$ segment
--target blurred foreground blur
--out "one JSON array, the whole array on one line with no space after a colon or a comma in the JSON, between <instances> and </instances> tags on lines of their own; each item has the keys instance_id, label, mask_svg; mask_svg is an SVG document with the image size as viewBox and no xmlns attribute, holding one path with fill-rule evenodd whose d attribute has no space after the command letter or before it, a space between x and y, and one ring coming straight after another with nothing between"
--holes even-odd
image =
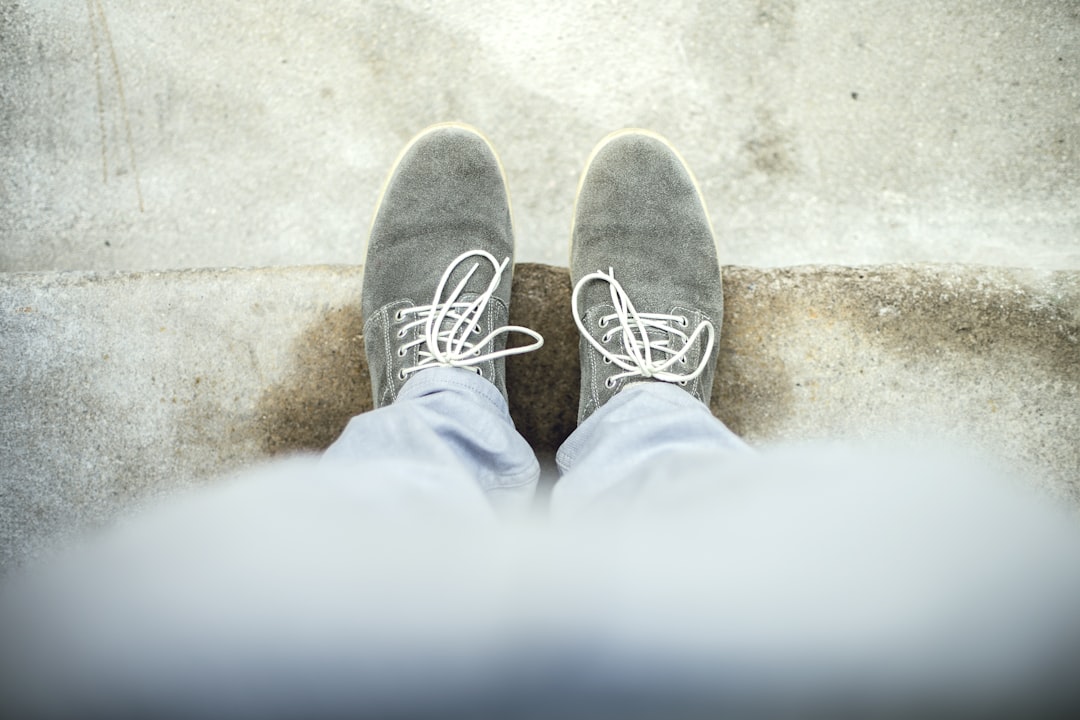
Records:
<instances>
[{"instance_id":1,"label":"blurred foreground blur","mask_svg":"<svg viewBox=\"0 0 1080 720\"><path fill-rule=\"evenodd\" d=\"M691 454L659 476L571 519L500 518L478 506L453 504L393 477L363 477L350 467L326 467L306 458L275 464L150 509L76 549L6 581L0 611L0 714L4 717L590 717L647 718L741 716L1043 716L1080 710L1080 527L1075 515L967 460L921 459L817 447L734 459L706 481L683 471L705 460Z\"/></svg>"}]
</instances>

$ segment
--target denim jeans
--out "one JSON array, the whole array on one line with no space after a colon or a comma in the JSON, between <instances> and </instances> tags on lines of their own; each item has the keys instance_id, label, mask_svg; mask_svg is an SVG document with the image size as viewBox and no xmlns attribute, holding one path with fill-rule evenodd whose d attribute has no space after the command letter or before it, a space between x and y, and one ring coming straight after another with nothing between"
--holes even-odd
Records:
<instances>
[{"instance_id":1,"label":"denim jeans","mask_svg":"<svg viewBox=\"0 0 1080 720\"><path fill-rule=\"evenodd\" d=\"M393 462L403 474L425 485L433 478L465 499L479 500L477 490L497 510L521 510L532 502L541 468L528 443L516 432L504 399L492 384L470 371L450 368L432 368L409 379L395 403L353 418L337 441L323 455L327 462L365 466ZM555 518L570 517L640 492L643 484L663 479L655 470L686 451L711 452L717 460L709 464L714 473L725 457L751 452L747 445L711 414L708 408L680 388L662 383L640 383L628 387L586 420L563 444L556 458L562 475L552 495L551 512ZM386 486L386 492L402 492L401 483Z\"/></svg>"}]
</instances>

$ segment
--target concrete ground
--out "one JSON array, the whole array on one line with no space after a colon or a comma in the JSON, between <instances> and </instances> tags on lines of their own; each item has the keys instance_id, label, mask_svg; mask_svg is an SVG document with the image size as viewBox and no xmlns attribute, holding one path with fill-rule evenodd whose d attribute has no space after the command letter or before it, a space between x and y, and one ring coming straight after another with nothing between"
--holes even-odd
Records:
<instances>
[{"instance_id":1,"label":"concrete ground","mask_svg":"<svg viewBox=\"0 0 1080 720\"><path fill-rule=\"evenodd\" d=\"M701 180L720 237L723 262L742 265L853 264L922 261L1080 269L1080 5L1070 0L862 0L668 0L501 2L496 0L261 2L201 0L165 4L143 0L0 2L0 271L136 269L358 263L378 187L402 143L429 123L454 119L485 129L502 153L515 202L521 260L563 265L575 179L592 145L621 126L648 126L666 135L681 149Z\"/></svg>"},{"instance_id":2,"label":"concrete ground","mask_svg":"<svg viewBox=\"0 0 1080 720\"><path fill-rule=\"evenodd\" d=\"M513 194L520 260L563 266L576 178L593 144L623 125L653 127L678 145L701 181L718 232L728 298L713 411L754 444L819 439L938 438L991 454L1056 496L1080 502L1080 5L1070 0L862 0L704 0L500 3L493 0L264 2L112 0L0 0L0 573L24 561L45 544L114 517L140 500L286 452L321 449L370 401L358 308L364 237L380 185L401 145L433 121L461 120L483 128L501 152ZM576 419L576 346L564 269L524 264L517 275L514 314L549 338L543 352L510 362L514 419L540 453L550 453Z\"/></svg>"}]
</instances>

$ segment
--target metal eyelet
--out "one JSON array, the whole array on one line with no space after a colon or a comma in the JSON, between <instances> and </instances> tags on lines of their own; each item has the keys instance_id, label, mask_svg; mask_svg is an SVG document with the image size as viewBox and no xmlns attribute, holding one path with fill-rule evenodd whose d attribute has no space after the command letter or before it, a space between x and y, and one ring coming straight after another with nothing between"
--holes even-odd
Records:
<instances>
[{"instance_id":1,"label":"metal eyelet","mask_svg":"<svg viewBox=\"0 0 1080 720\"><path fill-rule=\"evenodd\" d=\"M602 337L601 341L604 345L605 344L609 342L611 338L610 334L606 334Z\"/></svg>"},{"instance_id":2,"label":"metal eyelet","mask_svg":"<svg viewBox=\"0 0 1080 720\"><path fill-rule=\"evenodd\" d=\"M680 325L683 327L688 327L689 323L688 319L684 316L680 316Z\"/></svg>"},{"instance_id":3,"label":"metal eyelet","mask_svg":"<svg viewBox=\"0 0 1080 720\"><path fill-rule=\"evenodd\" d=\"M605 356L604 356L602 360L604 364L610 365L613 361L609 358Z\"/></svg>"},{"instance_id":4,"label":"metal eyelet","mask_svg":"<svg viewBox=\"0 0 1080 720\"><path fill-rule=\"evenodd\" d=\"M683 365L686 365L687 363L686 357L684 356L680 358L678 362Z\"/></svg>"},{"instance_id":5,"label":"metal eyelet","mask_svg":"<svg viewBox=\"0 0 1080 720\"><path fill-rule=\"evenodd\" d=\"M395 313L394 319L396 322L400 322L404 320L404 316L400 310Z\"/></svg>"},{"instance_id":6,"label":"metal eyelet","mask_svg":"<svg viewBox=\"0 0 1080 720\"><path fill-rule=\"evenodd\" d=\"M610 377L605 380L605 386L607 389L611 389L615 387L615 384Z\"/></svg>"},{"instance_id":7,"label":"metal eyelet","mask_svg":"<svg viewBox=\"0 0 1080 720\"><path fill-rule=\"evenodd\" d=\"M400 339L406 337L406 331L402 330L397 332L397 337Z\"/></svg>"},{"instance_id":8,"label":"metal eyelet","mask_svg":"<svg viewBox=\"0 0 1080 720\"><path fill-rule=\"evenodd\" d=\"M402 358L406 356L406 352L404 348L400 348L397 352L397 357Z\"/></svg>"},{"instance_id":9,"label":"metal eyelet","mask_svg":"<svg viewBox=\"0 0 1080 720\"><path fill-rule=\"evenodd\" d=\"M607 326L608 322L606 317L601 317L598 321L598 326L602 328L604 328Z\"/></svg>"},{"instance_id":10,"label":"metal eyelet","mask_svg":"<svg viewBox=\"0 0 1080 720\"><path fill-rule=\"evenodd\" d=\"M678 385L685 387L688 383L684 380L685 381L678 381Z\"/></svg>"},{"instance_id":11,"label":"metal eyelet","mask_svg":"<svg viewBox=\"0 0 1080 720\"><path fill-rule=\"evenodd\" d=\"M399 380L405 380L406 378L404 371L399 371L397 375Z\"/></svg>"}]
</instances>

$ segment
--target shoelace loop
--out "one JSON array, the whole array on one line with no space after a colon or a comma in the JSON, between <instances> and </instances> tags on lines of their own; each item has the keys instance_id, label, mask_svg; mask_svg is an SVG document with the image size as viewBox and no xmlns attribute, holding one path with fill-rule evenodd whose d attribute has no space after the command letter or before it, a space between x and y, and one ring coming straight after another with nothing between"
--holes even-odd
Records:
<instances>
[{"instance_id":1,"label":"shoelace loop","mask_svg":"<svg viewBox=\"0 0 1080 720\"><path fill-rule=\"evenodd\" d=\"M411 316L416 316L398 331L398 339L404 339L414 327L424 326L419 337L398 346L398 357L404 357L410 348L419 345L417 365L399 370L399 379L405 379L409 374L431 367L461 367L482 374L478 365L489 360L534 351L543 346L543 337L534 330L516 325L507 325L495 329L480 339L472 338L482 332L480 325L484 312L510 261L509 256L500 263L489 253L483 250L472 250L464 252L452 261L442 275L431 304L400 309L394 319L401 323ZM493 276L485 291L470 301L460 300L463 289L480 266L480 261L475 262L449 295L443 300L444 291L453 271L470 257L479 257L491 264ZM534 342L528 345L483 353L481 349L499 335L520 332L533 338Z\"/></svg>"},{"instance_id":2,"label":"shoelace loop","mask_svg":"<svg viewBox=\"0 0 1080 720\"><path fill-rule=\"evenodd\" d=\"M708 367L715 339L715 328L709 320L702 320L689 335L681 329L690 327L686 316L657 313L639 313L622 286L614 277L613 267L607 273L599 271L584 275L575 286L572 297L572 308L574 319L581 334L601 355L605 364L614 364L624 371L607 378L606 385L611 390L619 379L631 377L651 378L683 385L698 377ZM599 342L586 327L578 308L579 294L586 284L595 281L608 282L615 312L598 318L598 325L604 329L615 319L619 324L605 333ZM706 346L697 367L690 372L676 372L671 370L673 365L686 365L686 357L695 343L703 334L707 334ZM616 335L621 335L623 353L615 353L603 345ZM672 335L683 341L678 348L671 347Z\"/></svg>"}]
</instances>

